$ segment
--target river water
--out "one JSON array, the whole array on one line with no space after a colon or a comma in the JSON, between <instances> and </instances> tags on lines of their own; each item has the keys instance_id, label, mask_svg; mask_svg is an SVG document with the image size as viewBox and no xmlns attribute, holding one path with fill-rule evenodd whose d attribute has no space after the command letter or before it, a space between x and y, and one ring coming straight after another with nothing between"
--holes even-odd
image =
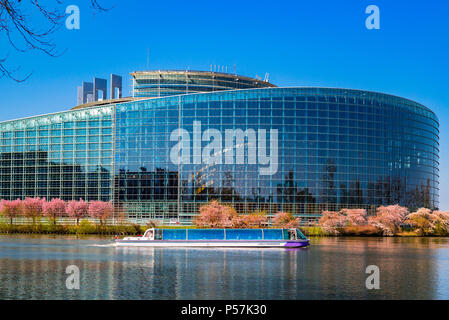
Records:
<instances>
[{"instance_id":1,"label":"river water","mask_svg":"<svg viewBox=\"0 0 449 320\"><path fill-rule=\"evenodd\" d=\"M311 238L311 247L304 249L237 249L135 248L113 247L110 239L97 237L79 238L72 236L34 236L15 235L0 237L0 299L315 299L449 299L449 238ZM66 268L70 265L76 265L80 271L80 290L66 288ZM365 268L372 264L379 268L380 289L367 289L365 283L368 276Z\"/></svg>"}]
</instances>

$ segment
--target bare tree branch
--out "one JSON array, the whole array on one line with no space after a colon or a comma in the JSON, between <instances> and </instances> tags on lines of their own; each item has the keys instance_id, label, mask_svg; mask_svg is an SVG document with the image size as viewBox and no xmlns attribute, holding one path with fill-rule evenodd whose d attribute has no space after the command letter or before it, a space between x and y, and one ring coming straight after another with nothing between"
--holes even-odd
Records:
<instances>
[{"instance_id":1,"label":"bare tree branch","mask_svg":"<svg viewBox=\"0 0 449 320\"><path fill-rule=\"evenodd\" d=\"M65 17L65 8L62 8L62 0L55 0L55 5L51 8L42 5L39 0L29 0L26 5L24 0L0 0L0 35L4 34L11 47L16 51L20 53L24 53L28 51L36 50L53 57L61 55L63 53L58 53L56 44L51 37L62 25ZM19 79L13 75L19 70L19 68L12 70L5 66L6 57L0 57L0 78L6 77L19 82L25 81L32 73L28 74L25 78ZM97 0L90 0L90 5L94 11L103 12L109 10L101 6Z\"/></svg>"},{"instance_id":2,"label":"bare tree branch","mask_svg":"<svg viewBox=\"0 0 449 320\"><path fill-rule=\"evenodd\" d=\"M0 59L0 78L5 77L7 77L17 82L22 82L29 78L31 75L31 73L30 73L25 77L21 79L15 77L14 74L20 68L18 68L14 70L10 70L4 67L4 63L6 60L6 58L2 59Z\"/></svg>"}]
</instances>

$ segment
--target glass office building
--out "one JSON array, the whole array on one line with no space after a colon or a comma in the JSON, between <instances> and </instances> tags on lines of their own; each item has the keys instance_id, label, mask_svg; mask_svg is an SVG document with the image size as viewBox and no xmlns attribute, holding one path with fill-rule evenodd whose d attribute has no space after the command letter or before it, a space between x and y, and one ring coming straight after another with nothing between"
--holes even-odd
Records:
<instances>
[{"instance_id":1,"label":"glass office building","mask_svg":"<svg viewBox=\"0 0 449 320\"><path fill-rule=\"evenodd\" d=\"M357 90L321 88L254 88L190 94L134 100L91 107L0 123L1 146L0 163L0 192L2 198L9 199L39 196L48 198L57 197L64 199L111 200L118 211L126 213L130 219L145 221L149 219L168 221L175 218L187 224L198 211L199 206L212 199L232 204L240 214L264 209L269 215L281 210L290 212L306 221L316 221L322 210L337 210L341 208L365 208L372 213L378 205L400 204L412 208L421 207L438 208L439 168L438 119L430 109L418 103L391 95Z\"/></svg>"},{"instance_id":2,"label":"glass office building","mask_svg":"<svg viewBox=\"0 0 449 320\"><path fill-rule=\"evenodd\" d=\"M76 110L0 123L1 144L0 163L0 198L5 199L12 199L28 197L43 197L50 198L59 197L65 200L79 199L108 201L112 198L112 182L114 146L113 106L107 106L81 110Z\"/></svg>"}]
</instances>

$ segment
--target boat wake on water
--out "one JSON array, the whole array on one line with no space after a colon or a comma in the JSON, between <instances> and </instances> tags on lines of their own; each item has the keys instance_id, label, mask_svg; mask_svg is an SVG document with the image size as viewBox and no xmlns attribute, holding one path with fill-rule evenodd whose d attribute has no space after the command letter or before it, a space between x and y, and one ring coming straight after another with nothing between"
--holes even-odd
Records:
<instances>
[{"instance_id":1,"label":"boat wake on water","mask_svg":"<svg viewBox=\"0 0 449 320\"><path fill-rule=\"evenodd\" d=\"M116 243L114 242L110 242L112 243L100 244L90 244L87 246L92 247L116 247Z\"/></svg>"}]
</instances>

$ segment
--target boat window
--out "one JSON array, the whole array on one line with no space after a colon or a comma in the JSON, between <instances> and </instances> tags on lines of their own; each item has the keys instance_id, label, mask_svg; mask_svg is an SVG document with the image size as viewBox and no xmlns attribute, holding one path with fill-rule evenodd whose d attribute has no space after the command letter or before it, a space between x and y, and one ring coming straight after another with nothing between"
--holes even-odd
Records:
<instances>
[{"instance_id":1,"label":"boat window","mask_svg":"<svg viewBox=\"0 0 449 320\"><path fill-rule=\"evenodd\" d=\"M303 239L304 240L308 238L298 229L296 229L297 236L299 239Z\"/></svg>"},{"instance_id":2,"label":"boat window","mask_svg":"<svg viewBox=\"0 0 449 320\"><path fill-rule=\"evenodd\" d=\"M224 240L225 236L224 229L189 229L188 236L188 240Z\"/></svg>"},{"instance_id":3,"label":"boat window","mask_svg":"<svg viewBox=\"0 0 449 320\"><path fill-rule=\"evenodd\" d=\"M228 240L260 240L264 239L264 231L263 233L261 229L227 229L225 232L225 239Z\"/></svg>"},{"instance_id":4,"label":"boat window","mask_svg":"<svg viewBox=\"0 0 449 320\"><path fill-rule=\"evenodd\" d=\"M291 229L287 232L289 232L289 239L292 240L297 240L297 236L296 229Z\"/></svg>"},{"instance_id":5,"label":"boat window","mask_svg":"<svg viewBox=\"0 0 449 320\"><path fill-rule=\"evenodd\" d=\"M163 239L166 240L186 240L187 229L163 229Z\"/></svg>"},{"instance_id":6,"label":"boat window","mask_svg":"<svg viewBox=\"0 0 449 320\"><path fill-rule=\"evenodd\" d=\"M263 229L263 239L266 240L287 240L288 238L289 237L284 237L282 229Z\"/></svg>"},{"instance_id":7,"label":"boat window","mask_svg":"<svg viewBox=\"0 0 449 320\"><path fill-rule=\"evenodd\" d=\"M159 229L155 229L155 238L153 239L158 240L162 240L162 234L163 230Z\"/></svg>"},{"instance_id":8,"label":"boat window","mask_svg":"<svg viewBox=\"0 0 449 320\"><path fill-rule=\"evenodd\" d=\"M149 230L147 233L146 237L152 239L153 239L153 230Z\"/></svg>"},{"instance_id":9,"label":"boat window","mask_svg":"<svg viewBox=\"0 0 449 320\"><path fill-rule=\"evenodd\" d=\"M290 233L290 240L296 240L296 230L291 230Z\"/></svg>"}]
</instances>

